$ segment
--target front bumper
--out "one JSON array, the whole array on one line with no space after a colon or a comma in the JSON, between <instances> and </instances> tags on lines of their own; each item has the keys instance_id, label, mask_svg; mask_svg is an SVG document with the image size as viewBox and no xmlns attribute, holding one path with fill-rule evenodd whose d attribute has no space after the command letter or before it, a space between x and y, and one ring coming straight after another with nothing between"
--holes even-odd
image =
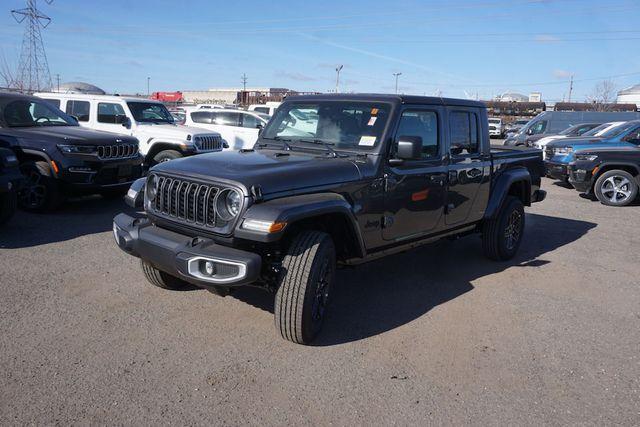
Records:
<instances>
[{"instance_id":1,"label":"front bumper","mask_svg":"<svg viewBox=\"0 0 640 427\"><path fill-rule=\"evenodd\" d=\"M129 159L107 160L86 160L65 158L60 165L60 171L57 176L65 185L69 190L82 192L116 188L128 188L132 182L139 178L143 175L142 158L140 155Z\"/></svg>"},{"instance_id":2,"label":"front bumper","mask_svg":"<svg viewBox=\"0 0 640 427\"><path fill-rule=\"evenodd\" d=\"M125 214L118 214L113 221L113 231L117 244L122 250L151 264L156 268L197 286L205 288L216 286L237 286L249 284L256 281L260 276L262 261L260 255L220 245L207 238L194 238L155 226L146 218L134 218ZM213 263L214 274L208 274L204 267L207 262Z\"/></svg>"},{"instance_id":3,"label":"front bumper","mask_svg":"<svg viewBox=\"0 0 640 427\"><path fill-rule=\"evenodd\" d=\"M567 164L545 161L545 169L546 175L554 179L559 180L566 181L569 175L568 166Z\"/></svg>"},{"instance_id":4,"label":"front bumper","mask_svg":"<svg viewBox=\"0 0 640 427\"><path fill-rule=\"evenodd\" d=\"M590 193L593 186L593 177L591 169L583 168L572 164L569 168L569 183L578 191L582 193Z\"/></svg>"}]
</instances>

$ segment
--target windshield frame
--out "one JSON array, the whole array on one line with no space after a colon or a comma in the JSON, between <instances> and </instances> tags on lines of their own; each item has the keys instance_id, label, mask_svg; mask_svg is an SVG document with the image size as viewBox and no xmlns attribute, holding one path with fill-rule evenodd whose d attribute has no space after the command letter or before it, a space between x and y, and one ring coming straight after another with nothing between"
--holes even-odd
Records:
<instances>
[{"instance_id":1,"label":"windshield frame","mask_svg":"<svg viewBox=\"0 0 640 427\"><path fill-rule=\"evenodd\" d=\"M0 117L0 127L12 129L29 129L45 127L58 127L79 126L79 123L72 117L50 103L42 99L20 98L11 100L2 105ZM27 126L13 125L8 121L6 119L6 112L7 108L16 103L20 103L21 102L26 102L32 104L36 104L42 108L46 108L56 115L66 123L64 124L53 124L53 122L47 121L43 122L40 124L34 121L32 125Z\"/></svg>"},{"instance_id":2,"label":"windshield frame","mask_svg":"<svg viewBox=\"0 0 640 427\"><path fill-rule=\"evenodd\" d=\"M326 145L330 145L332 150L338 153L350 153L354 154L363 153L374 155L380 154L387 144L388 136L391 130L394 115L396 114L397 106L393 101L381 100L341 99L292 100L283 101L275 113L268 122L264 129L260 134L256 147L260 144L273 143L282 145L280 141L286 142L286 145L293 148L299 148L320 151L328 151ZM363 106L371 108L378 108L383 107L388 110L388 115L376 142L373 147L354 145L348 148L342 146L334 145L335 141L326 140L317 138L313 135L289 138L291 136L284 136L280 135L280 140L274 133L275 139L271 137L270 132L276 125L278 114L284 114L296 106L322 105L323 104L346 104L354 106Z\"/></svg>"},{"instance_id":3,"label":"windshield frame","mask_svg":"<svg viewBox=\"0 0 640 427\"><path fill-rule=\"evenodd\" d=\"M125 102L129 110L133 119L136 123L166 124L176 124L175 120L171 113L164 104L157 102L150 101L146 100L129 100ZM132 108L132 104L140 104L152 106L158 106L164 109L164 111L166 114L166 120L147 120L143 119L139 120L136 116L135 110Z\"/></svg>"}]
</instances>

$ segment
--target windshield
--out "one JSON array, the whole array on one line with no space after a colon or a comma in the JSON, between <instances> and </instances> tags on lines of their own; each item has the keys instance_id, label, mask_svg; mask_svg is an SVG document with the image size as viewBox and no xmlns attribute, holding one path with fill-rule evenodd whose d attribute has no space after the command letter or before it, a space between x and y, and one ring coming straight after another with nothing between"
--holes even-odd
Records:
<instances>
[{"instance_id":1,"label":"windshield","mask_svg":"<svg viewBox=\"0 0 640 427\"><path fill-rule=\"evenodd\" d=\"M296 103L292 102L283 104L270 121L262 135L262 139L283 140L290 143L323 143L333 145L336 149L353 150L370 150L380 143L382 133L389 119L390 109L388 104L360 102L336 101L319 101L308 103Z\"/></svg>"},{"instance_id":2,"label":"windshield","mask_svg":"<svg viewBox=\"0 0 640 427\"><path fill-rule=\"evenodd\" d=\"M569 135L577 129L584 126L585 125L575 125L571 126L558 133L558 135Z\"/></svg>"},{"instance_id":3,"label":"windshield","mask_svg":"<svg viewBox=\"0 0 640 427\"><path fill-rule=\"evenodd\" d=\"M612 126L612 124L610 123L604 123L584 133L582 136L598 136L599 133L608 128Z\"/></svg>"},{"instance_id":4,"label":"windshield","mask_svg":"<svg viewBox=\"0 0 640 427\"><path fill-rule=\"evenodd\" d=\"M30 127L53 126L78 126L77 122L55 107L45 101L37 101L26 99L11 102L4 107L3 117L5 122L8 127Z\"/></svg>"},{"instance_id":5,"label":"windshield","mask_svg":"<svg viewBox=\"0 0 640 427\"><path fill-rule=\"evenodd\" d=\"M147 102L126 102L136 122L153 123L174 123L174 118L163 104Z\"/></svg>"},{"instance_id":6,"label":"windshield","mask_svg":"<svg viewBox=\"0 0 640 427\"><path fill-rule=\"evenodd\" d=\"M599 135L605 138L612 138L620 135L632 128L636 127L639 124L636 122L627 122L622 124L621 124L610 129Z\"/></svg>"}]
</instances>

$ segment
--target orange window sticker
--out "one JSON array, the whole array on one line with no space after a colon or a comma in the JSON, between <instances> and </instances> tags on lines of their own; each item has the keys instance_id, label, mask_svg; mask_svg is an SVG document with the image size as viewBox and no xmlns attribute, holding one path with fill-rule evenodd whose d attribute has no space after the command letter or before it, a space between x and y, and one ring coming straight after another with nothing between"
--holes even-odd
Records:
<instances>
[{"instance_id":1,"label":"orange window sticker","mask_svg":"<svg viewBox=\"0 0 640 427\"><path fill-rule=\"evenodd\" d=\"M371 111L371 115L376 115L378 112L379 111L378 108L372 108Z\"/></svg>"}]
</instances>

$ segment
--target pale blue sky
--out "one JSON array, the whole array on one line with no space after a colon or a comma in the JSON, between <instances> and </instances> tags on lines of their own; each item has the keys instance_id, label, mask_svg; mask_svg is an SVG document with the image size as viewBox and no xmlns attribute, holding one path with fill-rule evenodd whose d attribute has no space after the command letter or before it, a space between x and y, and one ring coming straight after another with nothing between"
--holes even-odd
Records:
<instances>
[{"instance_id":1,"label":"pale blue sky","mask_svg":"<svg viewBox=\"0 0 640 427\"><path fill-rule=\"evenodd\" d=\"M568 91L568 75L575 74L574 99L583 99L600 79L611 75L618 89L640 82L640 26L640 1L634 0L439 1L422 0L382 1L277 1L55 0L51 6L40 0L39 8L54 20L43 33L52 76L59 72L62 81L88 81L110 92L146 92L146 77L151 76L151 90L181 90L240 86L240 76L246 72L249 86L284 87L300 90L326 91L335 88L335 64L344 64L341 89L360 92L393 92L395 72L401 72L399 90L406 93L463 97L467 94L486 99L505 91L541 91L545 100L560 100ZM13 20L9 9L24 7L25 0L3 0L0 9L0 53L10 62L17 62L24 27Z\"/></svg>"}]
</instances>

